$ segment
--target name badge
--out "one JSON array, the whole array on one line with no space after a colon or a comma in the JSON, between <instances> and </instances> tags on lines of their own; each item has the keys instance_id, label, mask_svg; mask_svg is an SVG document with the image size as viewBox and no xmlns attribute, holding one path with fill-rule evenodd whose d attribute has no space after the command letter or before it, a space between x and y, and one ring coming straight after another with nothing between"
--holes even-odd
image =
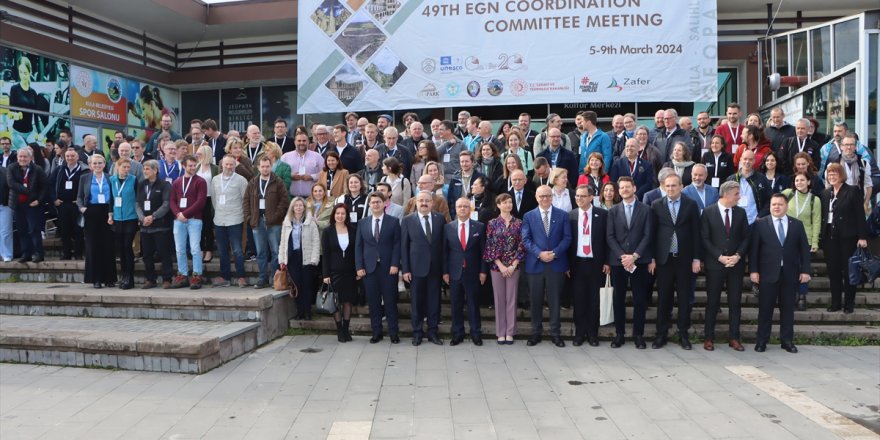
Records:
<instances>
[{"instance_id":1,"label":"name badge","mask_svg":"<svg viewBox=\"0 0 880 440\"><path fill-rule=\"evenodd\" d=\"M306 174L306 167L303 165L302 164L299 168L298 174L302 175Z\"/></svg>"},{"instance_id":2,"label":"name badge","mask_svg":"<svg viewBox=\"0 0 880 440\"><path fill-rule=\"evenodd\" d=\"M115 197L114 203L115 207L121 208L122 206L122 197Z\"/></svg>"},{"instance_id":3,"label":"name badge","mask_svg":"<svg viewBox=\"0 0 880 440\"><path fill-rule=\"evenodd\" d=\"M259 199L259 208L260 210L264 210L266 209L265 204L265 199Z\"/></svg>"},{"instance_id":4,"label":"name badge","mask_svg":"<svg viewBox=\"0 0 880 440\"><path fill-rule=\"evenodd\" d=\"M151 201L149 200L145 200L143 204L143 209L146 211L151 211Z\"/></svg>"},{"instance_id":5,"label":"name badge","mask_svg":"<svg viewBox=\"0 0 880 440\"><path fill-rule=\"evenodd\" d=\"M478 220L478 212L476 211L472 211L470 215L471 220Z\"/></svg>"},{"instance_id":6,"label":"name badge","mask_svg":"<svg viewBox=\"0 0 880 440\"><path fill-rule=\"evenodd\" d=\"M720 187L720 178L716 177L713 177L711 181L711 186L716 188Z\"/></svg>"},{"instance_id":7,"label":"name badge","mask_svg":"<svg viewBox=\"0 0 880 440\"><path fill-rule=\"evenodd\" d=\"M23 187L26 188L28 188L29 184L27 183L23 183Z\"/></svg>"},{"instance_id":8,"label":"name badge","mask_svg":"<svg viewBox=\"0 0 880 440\"><path fill-rule=\"evenodd\" d=\"M226 196L221 194L218 199L219 204L221 205L225 205L226 203Z\"/></svg>"},{"instance_id":9,"label":"name badge","mask_svg":"<svg viewBox=\"0 0 880 440\"><path fill-rule=\"evenodd\" d=\"M832 224L833 222L833 212L830 212L828 213L827 224Z\"/></svg>"},{"instance_id":10,"label":"name badge","mask_svg":"<svg viewBox=\"0 0 880 440\"><path fill-rule=\"evenodd\" d=\"M350 222L354 223L357 222L357 213L353 212L352 211L349 215L350 218Z\"/></svg>"},{"instance_id":11,"label":"name badge","mask_svg":"<svg viewBox=\"0 0 880 440\"><path fill-rule=\"evenodd\" d=\"M169 184L173 183L173 179L169 177L166 177L165 181L169 183Z\"/></svg>"},{"instance_id":12,"label":"name badge","mask_svg":"<svg viewBox=\"0 0 880 440\"><path fill-rule=\"evenodd\" d=\"M443 157L443 162L445 163L449 163L451 159L451 155L449 153L445 153Z\"/></svg>"},{"instance_id":13,"label":"name badge","mask_svg":"<svg viewBox=\"0 0 880 440\"><path fill-rule=\"evenodd\" d=\"M97 198L99 204L103 204L106 203L105 196L104 194L99 194L98 193Z\"/></svg>"},{"instance_id":14,"label":"name badge","mask_svg":"<svg viewBox=\"0 0 880 440\"><path fill-rule=\"evenodd\" d=\"M187 198L181 198L179 202L179 207L183 209L185 209L187 206Z\"/></svg>"},{"instance_id":15,"label":"name badge","mask_svg":"<svg viewBox=\"0 0 880 440\"><path fill-rule=\"evenodd\" d=\"M67 190L72 190L73 186L73 182L71 181L66 181L65 184L64 189Z\"/></svg>"}]
</instances>

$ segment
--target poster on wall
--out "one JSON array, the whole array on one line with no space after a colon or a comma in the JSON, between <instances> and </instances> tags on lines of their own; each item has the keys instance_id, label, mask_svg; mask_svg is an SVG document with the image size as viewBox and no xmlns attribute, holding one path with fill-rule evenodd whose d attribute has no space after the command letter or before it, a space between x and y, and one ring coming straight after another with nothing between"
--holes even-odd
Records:
<instances>
[{"instance_id":1,"label":"poster on wall","mask_svg":"<svg viewBox=\"0 0 880 440\"><path fill-rule=\"evenodd\" d=\"M86 119L120 125L126 125L127 101L124 92L126 88L126 80L122 77L76 66L71 66L71 94L72 98L71 115L74 118Z\"/></svg>"},{"instance_id":2,"label":"poster on wall","mask_svg":"<svg viewBox=\"0 0 880 440\"><path fill-rule=\"evenodd\" d=\"M125 96L127 103L127 125L151 129L159 129L161 125L161 118L165 115L171 116L174 126L176 126L180 107L180 97L178 92L154 85L129 79L126 83Z\"/></svg>"},{"instance_id":3,"label":"poster on wall","mask_svg":"<svg viewBox=\"0 0 880 440\"><path fill-rule=\"evenodd\" d=\"M18 149L31 142L44 143L46 139L57 139L57 135L60 130L69 126L69 122L64 118L68 115L70 106L69 83L69 66L64 62L4 46L0 46L0 135L9 136L13 141L13 149Z\"/></svg>"},{"instance_id":4,"label":"poster on wall","mask_svg":"<svg viewBox=\"0 0 880 440\"><path fill-rule=\"evenodd\" d=\"M282 119L286 121L288 127L289 135L293 134L295 111L295 100L296 93L295 86L283 86L263 87L262 92L262 123L261 130L268 139L274 134L274 124L277 119Z\"/></svg>"},{"instance_id":5,"label":"poster on wall","mask_svg":"<svg viewBox=\"0 0 880 440\"><path fill-rule=\"evenodd\" d=\"M298 4L298 40L310 42L298 48L298 113L317 113L467 106L539 104L557 102L586 102L715 101L717 97L717 14L715 1L679 1L655 0L602 2L587 0L543 1L433 2L386 0L368 2L339 0L301 0Z\"/></svg>"},{"instance_id":6,"label":"poster on wall","mask_svg":"<svg viewBox=\"0 0 880 440\"><path fill-rule=\"evenodd\" d=\"M253 87L251 88L245 88L223 89L221 92L221 127L228 132L230 130L237 130L244 136L249 125L253 124L260 125L260 87Z\"/></svg>"}]
</instances>

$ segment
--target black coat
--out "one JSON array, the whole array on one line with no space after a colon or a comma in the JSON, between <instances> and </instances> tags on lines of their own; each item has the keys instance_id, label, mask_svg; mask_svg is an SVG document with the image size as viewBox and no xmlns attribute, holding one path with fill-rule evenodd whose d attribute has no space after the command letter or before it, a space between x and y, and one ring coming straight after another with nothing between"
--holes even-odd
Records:
<instances>
[{"instance_id":1,"label":"black coat","mask_svg":"<svg viewBox=\"0 0 880 440\"><path fill-rule=\"evenodd\" d=\"M738 206L731 207L730 235L727 234L722 216L723 212L719 213L719 209L723 209L720 205L714 204L704 209L701 219L701 235L704 260L704 264L707 270L721 270L725 267L717 260L721 256L732 256L736 254L740 254L740 265L744 265L751 240L749 227L745 210Z\"/></svg>"},{"instance_id":2,"label":"black coat","mask_svg":"<svg viewBox=\"0 0 880 440\"><path fill-rule=\"evenodd\" d=\"M506 191L513 199L513 208L512 215L518 219L522 219L526 213L538 207L536 196L535 198L536 190L531 182L527 182L522 191L522 199L519 208L516 205L516 189L511 189L510 191Z\"/></svg>"},{"instance_id":3,"label":"black coat","mask_svg":"<svg viewBox=\"0 0 880 440\"><path fill-rule=\"evenodd\" d=\"M863 204L863 200L857 188L843 182L838 192L834 206L832 223L828 225L827 220L831 206L831 202L834 197L833 187L825 188L820 197L822 208L822 226L820 236L823 244L828 244L831 239L849 239L853 238L862 239L867 239L867 229Z\"/></svg>"},{"instance_id":4,"label":"black coat","mask_svg":"<svg viewBox=\"0 0 880 440\"><path fill-rule=\"evenodd\" d=\"M339 244L335 225L332 224L323 230L321 239L322 261L322 268L323 278L331 278L333 288L338 292L356 292L357 287L355 269L355 244L356 228L352 225L347 226L349 241L349 245L344 253Z\"/></svg>"},{"instance_id":5,"label":"black coat","mask_svg":"<svg viewBox=\"0 0 880 440\"><path fill-rule=\"evenodd\" d=\"M593 207L590 228L591 245L594 261L598 261L601 264L608 264L608 248L606 240L608 212L599 208ZM583 223L583 217L580 213L580 208L576 207L569 214L569 218L572 230L572 241L569 251L569 261L574 262L577 257L578 240L582 231ZM577 266L572 265L573 268Z\"/></svg>"},{"instance_id":6,"label":"black coat","mask_svg":"<svg viewBox=\"0 0 880 440\"><path fill-rule=\"evenodd\" d=\"M23 194L27 196L26 204L28 205L34 201L44 202L49 189L48 180L47 176L43 169L32 162L28 167L27 173L29 182L26 188L23 184L24 173L21 167L17 164L7 167L7 174L6 179L9 190L8 206L14 210L19 206L19 195Z\"/></svg>"},{"instance_id":7,"label":"black coat","mask_svg":"<svg viewBox=\"0 0 880 440\"><path fill-rule=\"evenodd\" d=\"M749 272L759 274L761 283L773 283L778 281L781 273L784 272L795 278L799 273L810 273L810 246L803 225L799 220L786 216L788 223L788 228L785 238L784 244L780 244L773 217L769 215L759 219L753 224L751 248L749 262ZM785 267L785 271L779 269Z\"/></svg>"},{"instance_id":8,"label":"black coat","mask_svg":"<svg viewBox=\"0 0 880 440\"><path fill-rule=\"evenodd\" d=\"M677 238L678 248L678 254L682 260L688 261L701 258L702 252L702 244L700 238L693 232L699 230L700 220L699 209L696 202L680 194L679 201L678 214L674 223L669 208L668 197L664 197L653 202L651 206L652 222L654 229L653 239L654 251L654 258L658 264L665 264L668 259L673 232Z\"/></svg>"}]
</instances>

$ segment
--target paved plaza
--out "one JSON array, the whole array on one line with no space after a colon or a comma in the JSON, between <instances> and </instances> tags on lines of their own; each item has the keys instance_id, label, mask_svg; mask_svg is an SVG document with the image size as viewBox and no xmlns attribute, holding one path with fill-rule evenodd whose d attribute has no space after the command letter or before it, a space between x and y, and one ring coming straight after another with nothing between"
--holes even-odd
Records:
<instances>
[{"instance_id":1,"label":"paved plaza","mask_svg":"<svg viewBox=\"0 0 880 440\"><path fill-rule=\"evenodd\" d=\"M618 351L603 346L558 349L548 342L529 348L520 340L513 346L497 346L491 341L481 348L469 344L412 347L406 339L399 345L369 344L366 337L356 337L354 343L338 344L333 336L308 335L282 338L203 375L193 375L10 364L0 364L0 439L262 439L454 439L773 439L872 439L880 432L880 347L800 347L800 354L791 355L772 345L763 355L751 350L738 354L720 343L715 352L685 351L674 345L661 350L636 350L630 342Z\"/></svg>"}]
</instances>

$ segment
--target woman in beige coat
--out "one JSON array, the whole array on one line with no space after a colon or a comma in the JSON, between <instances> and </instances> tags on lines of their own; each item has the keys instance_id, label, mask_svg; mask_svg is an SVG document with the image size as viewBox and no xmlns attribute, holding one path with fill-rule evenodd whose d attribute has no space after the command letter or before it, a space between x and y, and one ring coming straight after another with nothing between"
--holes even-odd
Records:
<instances>
[{"instance_id":1,"label":"woman in beige coat","mask_svg":"<svg viewBox=\"0 0 880 440\"><path fill-rule=\"evenodd\" d=\"M278 256L281 270L287 270L291 278L298 288L299 293L296 299L297 309L296 319L311 320L311 305L314 300L315 291L313 284L316 277L320 258L320 234L316 221L306 208L306 201L300 197L296 197L290 205L282 224L281 237Z\"/></svg>"}]
</instances>

